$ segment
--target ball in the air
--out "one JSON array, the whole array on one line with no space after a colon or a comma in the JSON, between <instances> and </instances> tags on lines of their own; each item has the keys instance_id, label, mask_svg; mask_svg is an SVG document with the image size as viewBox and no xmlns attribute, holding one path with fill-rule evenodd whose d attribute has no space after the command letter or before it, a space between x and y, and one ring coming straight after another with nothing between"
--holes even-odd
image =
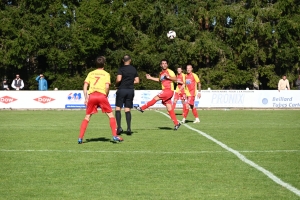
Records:
<instances>
[{"instance_id":1,"label":"ball in the air","mask_svg":"<svg viewBox=\"0 0 300 200\"><path fill-rule=\"evenodd\" d=\"M171 30L167 33L167 37L170 39L174 39L176 36L176 32L172 30Z\"/></svg>"}]
</instances>

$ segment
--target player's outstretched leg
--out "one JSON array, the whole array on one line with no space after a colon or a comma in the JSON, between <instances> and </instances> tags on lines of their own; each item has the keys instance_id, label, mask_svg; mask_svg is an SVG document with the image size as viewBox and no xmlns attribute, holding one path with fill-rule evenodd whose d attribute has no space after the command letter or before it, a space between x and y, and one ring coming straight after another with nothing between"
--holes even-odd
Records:
<instances>
[{"instance_id":1,"label":"player's outstretched leg","mask_svg":"<svg viewBox=\"0 0 300 200\"><path fill-rule=\"evenodd\" d=\"M152 106L159 100L161 99L157 96L156 95L153 99L142 106L141 107L137 106L134 106L134 109L135 107L138 111L143 112L144 112L144 110Z\"/></svg>"},{"instance_id":2,"label":"player's outstretched leg","mask_svg":"<svg viewBox=\"0 0 300 200\"><path fill-rule=\"evenodd\" d=\"M175 99L172 105L172 109L175 110L177 102Z\"/></svg>"},{"instance_id":3,"label":"player's outstretched leg","mask_svg":"<svg viewBox=\"0 0 300 200\"><path fill-rule=\"evenodd\" d=\"M143 113L145 111L143 110L142 109L142 108L138 106L134 106L135 109Z\"/></svg>"}]
</instances>

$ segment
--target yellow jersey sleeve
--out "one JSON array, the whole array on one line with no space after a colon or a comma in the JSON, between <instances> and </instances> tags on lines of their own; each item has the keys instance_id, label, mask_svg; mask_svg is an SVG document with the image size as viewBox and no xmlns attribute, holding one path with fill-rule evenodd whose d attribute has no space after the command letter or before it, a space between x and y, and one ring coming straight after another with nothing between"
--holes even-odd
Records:
<instances>
[{"instance_id":1,"label":"yellow jersey sleeve","mask_svg":"<svg viewBox=\"0 0 300 200\"><path fill-rule=\"evenodd\" d=\"M169 68L168 70L169 76L172 77L176 77L175 73L171 70Z\"/></svg>"},{"instance_id":2,"label":"yellow jersey sleeve","mask_svg":"<svg viewBox=\"0 0 300 200\"><path fill-rule=\"evenodd\" d=\"M194 73L193 74L196 84L197 83L201 82L200 81L199 77L197 77L199 76Z\"/></svg>"}]
</instances>

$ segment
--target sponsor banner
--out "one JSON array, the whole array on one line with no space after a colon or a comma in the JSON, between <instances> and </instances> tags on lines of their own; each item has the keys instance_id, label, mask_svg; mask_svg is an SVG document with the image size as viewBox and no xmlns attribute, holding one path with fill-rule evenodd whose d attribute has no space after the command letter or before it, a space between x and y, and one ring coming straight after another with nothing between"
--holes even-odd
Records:
<instances>
[{"instance_id":1,"label":"sponsor banner","mask_svg":"<svg viewBox=\"0 0 300 200\"><path fill-rule=\"evenodd\" d=\"M200 99L195 99L196 106L202 108L300 108L300 90L286 90L279 92L276 90L202 90ZM67 91L22 91L0 91L0 109L10 108L15 109L85 109L84 98L83 92L81 90ZM162 90L136 90L134 99L133 101L134 105L143 105L149 101ZM115 106L116 90L111 90L107 100L114 109ZM164 108L165 106L159 101L151 108ZM181 100L177 100L177 108L182 108Z\"/></svg>"},{"instance_id":2,"label":"sponsor banner","mask_svg":"<svg viewBox=\"0 0 300 200\"><path fill-rule=\"evenodd\" d=\"M300 90L284 90L279 92L277 91L265 91L263 92L258 94L257 97L254 102L254 107L276 108L300 108Z\"/></svg>"},{"instance_id":3,"label":"sponsor banner","mask_svg":"<svg viewBox=\"0 0 300 200\"><path fill-rule=\"evenodd\" d=\"M199 101L199 107L252 107L253 105L253 101L255 97L255 91L253 90L206 90L202 90L201 95L201 97Z\"/></svg>"}]
</instances>

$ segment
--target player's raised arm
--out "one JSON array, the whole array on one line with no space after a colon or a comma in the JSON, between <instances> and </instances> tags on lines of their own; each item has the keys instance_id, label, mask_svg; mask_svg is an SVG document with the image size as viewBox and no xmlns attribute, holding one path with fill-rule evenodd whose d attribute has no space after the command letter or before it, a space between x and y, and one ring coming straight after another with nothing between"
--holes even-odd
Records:
<instances>
[{"instance_id":1,"label":"player's raised arm","mask_svg":"<svg viewBox=\"0 0 300 200\"><path fill-rule=\"evenodd\" d=\"M177 81L177 77L175 76L168 76L165 78L175 82Z\"/></svg>"},{"instance_id":2,"label":"player's raised arm","mask_svg":"<svg viewBox=\"0 0 300 200\"><path fill-rule=\"evenodd\" d=\"M146 78L149 80L155 81L158 82L160 81L159 78L155 78L150 75L151 74L146 74Z\"/></svg>"}]
</instances>

